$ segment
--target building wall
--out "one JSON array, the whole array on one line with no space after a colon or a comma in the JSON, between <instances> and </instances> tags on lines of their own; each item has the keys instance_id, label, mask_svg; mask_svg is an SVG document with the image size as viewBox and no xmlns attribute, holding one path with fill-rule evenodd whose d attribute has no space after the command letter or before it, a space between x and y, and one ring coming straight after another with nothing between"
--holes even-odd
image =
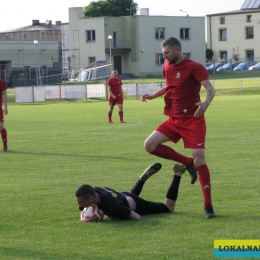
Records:
<instances>
[{"instance_id":1,"label":"building wall","mask_svg":"<svg viewBox=\"0 0 260 260\"><path fill-rule=\"evenodd\" d=\"M70 37L69 41L70 47L70 64L71 68L76 70L86 68L89 64L89 57L95 57L96 60L106 60L105 53L105 47L104 28L105 18L103 17L94 18L86 19L83 18L83 8L79 7L69 8L69 33ZM96 40L92 42L86 42L86 30L95 30L96 34Z\"/></svg>"},{"instance_id":2,"label":"building wall","mask_svg":"<svg viewBox=\"0 0 260 260\"><path fill-rule=\"evenodd\" d=\"M0 42L0 60L4 61L8 60L12 62L12 67L35 66L53 66L53 62L59 62L59 43L51 41L47 42L38 42L37 46L34 45L33 42L25 41L22 42L18 41L12 41L8 42Z\"/></svg>"},{"instance_id":3,"label":"building wall","mask_svg":"<svg viewBox=\"0 0 260 260\"><path fill-rule=\"evenodd\" d=\"M138 60L140 63L140 69L141 75L156 75L161 74L162 66L155 64L155 54L162 53L161 42L165 39L155 39L155 28L161 27L165 29L165 38L171 37L175 37L179 39L182 45L182 49L183 53L190 53L190 58L194 60L203 64L205 63L205 28L204 17L184 17L146 16L137 16L138 24L138 33L137 48ZM180 28L189 28L190 34L189 39L185 40L180 39Z\"/></svg>"},{"instance_id":4,"label":"building wall","mask_svg":"<svg viewBox=\"0 0 260 260\"><path fill-rule=\"evenodd\" d=\"M32 25L4 32L0 32L0 75L2 79L6 80L8 87L23 86L29 86L35 84L45 84L52 83L50 84L61 83L61 72L62 52L60 22L56 21L56 25L52 25L51 20L49 24L40 24L38 20L34 20ZM37 40L37 44L35 44L34 40Z\"/></svg>"},{"instance_id":5,"label":"building wall","mask_svg":"<svg viewBox=\"0 0 260 260\"><path fill-rule=\"evenodd\" d=\"M214 53L213 59L218 60L216 59L221 58L220 53L226 51L227 53L227 60L232 59L232 55L234 51L240 55L240 60L242 61L247 59L247 50L254 50L254 58L260 60L260 11L249 10L247 11L243 11L236 13L225 13L214 15L207 16L207 40L208 48L212 49ZM246 29L249 25L249 27L253 26L254 30L254 37L251 39L246 39ZM220 40L220 29L227 29L227 40L223 41ZM252 21L250 22L247 21L247 16L252 15ZM225 23L221 25L221 17L225 19Z\"/></svg>"},{"instance_id":6,"label":"building wall","mask_svg":"<svg viewBox=\"0 0 260 260\"><path fill-rule=\"evenodd\" d=\"M162 71L162 65L156 65L155 60L155 53L162 53L161 46L162 39L155 39L155 28L160 27L165 28L165 37L173 36L180 39L180 28L189 28L190 34L190 38L186 40L181 40L184 52L190 53L190 58L201 63L205 63L205 17L183 17L149 16L145 15L141 16L109 17L83 18L83 8L79 7L69 8L69 17L70 49L71 57L71 67L76 69L85 68L88 64L89 57L92 56L97 60L105 60L109 61L110 57L108 35L113 35L113 31L117 32L118 38L118 48L112 48L112 62L115 56L121 56L122 73L130 73L136 76L161 75ZM86 30L95 30L96 34L96 40L92 42L86 42Z\"/></svg>"}]
</instances>

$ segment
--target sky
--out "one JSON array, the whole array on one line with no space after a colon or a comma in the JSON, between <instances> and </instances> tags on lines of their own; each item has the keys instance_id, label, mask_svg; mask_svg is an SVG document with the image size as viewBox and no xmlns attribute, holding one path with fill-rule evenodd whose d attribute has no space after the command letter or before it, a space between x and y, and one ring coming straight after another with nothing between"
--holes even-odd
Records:
<instances>
[{"instance_id":1,"label":"sky","mask_svg":"<svg viewBox=\"0 0 260 260\"><path fill-rule=\"evenodd\" d=\"M32 24L32 20L38 20L42 23L46 22L46 20L51 20L54 25L56 21L60 21L63 23L69 22L68 15L68 9L71 7L83 7L88 5L94 0L61 0L63 1L51 0L38 1L32 0L14 1L9 0L5 1L1 0L0 32L27 26ZM219 0L215 1L209 0L183 0L179 1L175 0L135 0L134 2L138 4L139 10L137 14L139 14L141 8L149 8L149 15L181 16L186 16L187 12L191 16L206 16L207 14L211 14L229 11L239 10L244 2L244 0ZM183 9L184 12L178 11Z\"/></svg>"}]
</instances>

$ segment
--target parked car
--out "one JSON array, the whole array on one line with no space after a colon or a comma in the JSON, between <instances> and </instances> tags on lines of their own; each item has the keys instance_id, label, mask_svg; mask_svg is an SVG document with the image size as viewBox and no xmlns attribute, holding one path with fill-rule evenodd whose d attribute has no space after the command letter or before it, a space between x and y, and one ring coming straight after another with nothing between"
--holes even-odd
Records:
<instances>
[{"instance_id":1,"label":"parked car","mask_svg":"<svg viewBox=\"0 0 260 260\"><path fill-rule=\"evenodd\" d=\"M210 73L211 73L218 68L224 65L224 63L214 63L208 67L206 67L206 70Z\"/></svg>"},{"instance_id":2,"label":"parked car","mask_svg":"<svg viewBox=\"0 0 260 260\"><path fill-rule=\"evenodd\" d=\"M213 64L211 63L206 63L206 68L210 66L211 65Z\"/></svg>"},{"instance_id":3,"label":"parked car","mask_svg":"<svg viewBox=\"0 0 260 260\"><path fill-rule=\"evenodd\" d=\"M250 61L246 62L243 62L241 63L232 70L235 71L239 71L248 70L250 66L252 66L256 64L256 62L254 61Z\"/></svg>"},{"instance_id":4,"label":"parked car","mask_svg":"<svg viewBox=\"0 0 260 260\"><path fill-rule=\"evenodd\" d=\"M221 67L217 68L217 71L228 71L232 70L241 63L239 62L236 62L232 63L227 63Z\"/></svg>"},{"instance_id":5,"label":"parked car","mask_svg":"<svg viewBox=\"0 0 260 260\"><path fill-rule=\"evenodd\" d=\"M256 64L250 67L249 66L249 70L256 71L256 70L260 70L260 62Z\"/></svg>"}]
</instances>

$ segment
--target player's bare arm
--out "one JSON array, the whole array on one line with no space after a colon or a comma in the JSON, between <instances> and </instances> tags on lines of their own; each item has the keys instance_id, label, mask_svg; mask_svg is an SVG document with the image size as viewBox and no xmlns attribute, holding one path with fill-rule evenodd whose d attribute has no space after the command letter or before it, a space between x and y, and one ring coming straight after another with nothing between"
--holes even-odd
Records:
<instances>
[{"instance_id":1,"label":"player's bare arm","mask_svg":"<svg viewBox=\"0 0 260 260\"><path fill-rule=\"evenodd\" d=\"M113 98L114 100L116 97L113 93L111 89L111 87L112 86L108 85L108 89L109 93Z\"/></svg>"},{"instance_id":2,"label":"player's bare arm","mask_svg":"<svg viewBox=\"0 0 260 260\"><path fill-rule=\"evenodd\" d=\"M151 100L161 96L164 95L165 91L165 88L164 87L162 88L153 94L151 95L152 94L148 94L146 93L141 96L141 100L142 102L146 102L146 99Z\"/></svg>"},{"instance_id":3,"label":"player's bare arm","mask_svg":"<svg viewBox=\"0 0 260 260\"><path fill-rule=\"evenodd\" d=\"M201 82L201 85L206 89L207 93L207 94L206 98L204 102L199 102L195 104L199 107L198 108L193 116L195 117L199 117L203 115L207 109L213 99L215 94L215 90L213 86L209 80L205 80Z\"/></svg>"}]
</instances>

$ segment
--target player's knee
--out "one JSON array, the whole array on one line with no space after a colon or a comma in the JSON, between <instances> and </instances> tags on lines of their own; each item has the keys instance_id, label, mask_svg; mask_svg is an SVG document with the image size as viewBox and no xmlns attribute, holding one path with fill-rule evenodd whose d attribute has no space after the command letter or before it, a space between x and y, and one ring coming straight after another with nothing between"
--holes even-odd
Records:
<instances>
[{"instance_id":1,"label":"player's knee","mask_svg":"<svg viewBox=\"0 0 260 260\"><path fill-rule=\"evenodd\" d=\"M196 167L203 165L206 163L204 150L200 149L202 150L197 150L197 151L193 153L193 158L195 166Z\"/></svg>"},{"instance_id":2,"label":"player's knee","mask_svg":"<svg viewBox=\"0 0 260 260\"><path fill-rule=\"evenodd\" d=\"M151 144L153 143L148 140L150 139L146 139L144 143L144 147L146 151L150 153L153 152L153 151L155 148L153 144Z\"/></svg>"}]
</instances>

